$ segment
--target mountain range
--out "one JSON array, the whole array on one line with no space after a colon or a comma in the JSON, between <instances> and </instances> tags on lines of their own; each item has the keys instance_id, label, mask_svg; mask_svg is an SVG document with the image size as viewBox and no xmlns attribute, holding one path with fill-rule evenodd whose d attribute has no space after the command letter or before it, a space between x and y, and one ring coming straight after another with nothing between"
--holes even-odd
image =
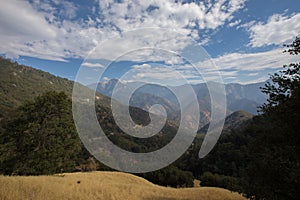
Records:
<instances>
[{"instance_id":1,"label":"mountain range","mask_svg":"<svg viewBox=\"0 0 300 200\"><path fill-rule=\"evenodd\" d=\"M173 120L178 122L180 119L180 106L176 97L172 91L184 93L187 89L188 85L170 86L164 86L150 83L132 82L124 82L117 79L112 79L108 81L95 84L88 85L91 89L96 89L100 93L114 99L113 93L118 93L118 100L122 101L127 94L121 91L128 89L136 88L138 85L143 84L143 86L137 89L130 98L129 105L148 111L151 106L155 104L163 105L168 115L168 119ZM260 83L241 85L243 84L231 83L225 85L227 109L227 116L234 112L241 110L245 111L254 115L256 114L259 106L266 102L267 96L261 92L260 87L264 86L266 82L260 82ZM197 99L201 116L199 128L202 127L210 121L211 105L211 100L207 85L204 83L199 83L191 86L197 97ZM189 96L187 95L186 100L189 101ZM121 102L124 104L128 104L128 102Z\"/></svg>"}]
</instances>

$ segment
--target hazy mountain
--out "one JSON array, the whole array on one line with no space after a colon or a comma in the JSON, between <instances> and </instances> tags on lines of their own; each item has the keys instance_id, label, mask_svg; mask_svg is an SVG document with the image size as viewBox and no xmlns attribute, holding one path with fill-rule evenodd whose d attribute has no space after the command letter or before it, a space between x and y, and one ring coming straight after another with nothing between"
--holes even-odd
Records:
<instances>
[{"instance_id":1,"label":"hazy mountain","mask_svg":"<svg viewBox=\"0 0 300 200\"><path fill-rule=\"evenodd\" d=\"M225 118L224 126L222 131L222 135L223 134L231 133L234 129L234 131L238 131L243 127L252 119L254 115L245 111L236 111ZM209 126L209 123L208 123L199 130L198 133L202 134L206 134L207 131Z\"/></svg>"},{"instance_id":2,"label":"hazy mountain","mask_svg":"<svg viewBox=\"0 0 300 200\"><path fill-rule=\"evenodd\" d=\"M148 110L152 105L157 104L163 105L168 115L168 119L174 120L178 122L180 118L180 109L181 107L175 95L175 94L179 94L184 97L184 109L189 111L191 102L191 97L189 96L188 89L191 86L185 85L175 86L170 86L169 89L165 86L154 84L145 84L145 85L137 89L130 98L129 105L143 109L148 111ZM227 108L227 115L239 110L244 110L253 114L257 114L258 106L262 105L266 100L266 95L259 90L264 85L264 81L260 83L244 85L232 83L225 85ZM128 102L122 102L123 96L129 95L125 91L129 88L136 88L140 82L124 82L113 79L106 82L90 85L89 88L96 88L98 92L111 97L113 92L118 93L119 97L118 101L120 101L124 104L128 104ZM211 109L210 100L210 95L206 84L203 83L199 84L191 85L197 97L201 116L199 128L200 128L209 122ZM119 88L115 89L116 84L119 84ZM212 83L217 85L219 83Z\"/></svg>"}]
</instances>

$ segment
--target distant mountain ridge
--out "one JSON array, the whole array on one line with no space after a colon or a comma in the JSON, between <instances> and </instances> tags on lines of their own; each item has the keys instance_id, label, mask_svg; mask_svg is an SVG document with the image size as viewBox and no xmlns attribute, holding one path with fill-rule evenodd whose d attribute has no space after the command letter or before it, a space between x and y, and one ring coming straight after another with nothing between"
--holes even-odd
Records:
<instances>
[{"instance_id":1,"label":"distant mountain ridge","mask_svg":"<svg viewBox=\"0 0 300 200\"><path fill-rule=\"evenodd\" d=\"M234 112L240 110L244 110L253 114L257 114L257 107L263 104L266 100L267 96L261 92L260 87L264 86L265 82L261 82L257 83L244 85L235 83L230 83L225 85L226 94L227 98L227 108L229 111L229 113ZM139 107L143 109L148 109L143 105L136 102L141 102L140 98L144 98L143 95L150 95L165 99L174 104L174 107L179 108L176 98L172 93L172 92L165 87L157 84L147 84L136 91L132 98L130 104ZM129 82L127 83L121 82L117 79L111 79L111 80L97 84L92 84L87 87L95 89L100 93L105 95L112 98L112 93L117 83L124 87L134 87L140 82ZM208 109L210 106L209 92L205 83L191 85L197 96L199 103L202 108ZM186 85L179 86L170 86L170 88L176 91L184 91ZM166 105L166 107L172 107L172 105Z\"/></svg>"},{"instance_id":2,"label":"distant mountain ridge","mask_svg":"<svg viewBox=\"0 0 300 200\"><path fill-rule=\"evenodd\" d=\"M165 86L154 84L141 83L146 84L136 90L131 97L129 105L143 109L147 111L154 104L160 104L164 106L170 120L179 121L180 117L180 106L176 97L172 91L178 92L185 96L186 101L190 101L189 94L186 93L188 85L173 86L169 86L170 90ZM225 86L227 106L227 115L228 115L236 111L243 110L252 114L257 114L258 106L262 105L268 97L260 91L260 87L264 86L265 82L263 82L253 84L243 85L235 83L226 84ZM199 128L202 127L210 121L211 106L210 103L210 95L207 87L205 83L201 83L199 84L191 85L197 96L201 118ZM87 86L97 90L97 92L112 98L113 91L116 93L125 93L119 90L130 88L134 88L142 82L123 82L116 79L112 79L98 84L94 84ZM120 87L114 91L116 84L118 84Z\"/></svg>"}]
</instances>

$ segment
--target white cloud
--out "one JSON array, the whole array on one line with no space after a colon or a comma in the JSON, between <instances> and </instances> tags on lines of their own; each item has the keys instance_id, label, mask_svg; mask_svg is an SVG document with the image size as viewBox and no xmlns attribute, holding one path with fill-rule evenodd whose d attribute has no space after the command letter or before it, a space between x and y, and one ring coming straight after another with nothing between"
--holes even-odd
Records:
<instances>
[{"instance_id":1,"label":"white cloud","mask_svg":"<svg viewBox=\"0 0 300 200\"><path fill-rule=\"evenodd\" d=\"M177 55L173 55L175 56L171 56L167 59L166 57L165 62L167 65L183 64L184 63L184 59L181 57Z\"/></svg>"},{"instance_id":2,"label":"white cloud","mask_svg":"<svg viewBox=\"0 0 300 200\"><path fill-rule=\"evenodd\" d=\"M210 1L195 3L194 2L188 3L183 3L172 0L163 0L165 1L155 0L148 1L140 0L133 1L125 0L121 2L116 2L109 0L99 0L99 4L101 9L101 13L106 17L106 22L113 24L124 31L133 30L131 29L146 27L152 27L175 28L186 33L192 33L193 28L204 29L215 29L233 18L233 14L244 6L245 0L223 0L212 3Z\"/></svg>"},{"instance_id":3,"label":"white cloud","mask_svg":"<svg viewBox=\"0 0 300 200\"><path fill-rule=\"evenodd\" d=\"M228 24L229 27L233 27L239 25L241 22L240 18L239 20L237 20Z\"/></svg>"},{"instance_id":4,"label":"white cloud","mask_svg":"<svg viewBox=\"0 0 300 200\"><path fill-rule=\"evenodd\" d=\"M60 10L60 14L70 19L73 19L76 15L77 9L78 9L74 4L74 3L66 1L57 1L62 4L63 7L64 8Z\"/></svg>"},{"instance_id":5,"label":"white cloud","mask_svg":"<svg viewBox=\"0 0 300 200\"><path fill-rule=\"evenodd\" d=\"M260 47L262 46L275 44L276 45L281 45L284 43L292 41L295 37L299 35L300 31L300 13L299 13L288 16L287 16L283 14L275 14L270 17L266 23L260 22L255 23L251 25L250 26L249 30L250 34L250 40L251 38L250 44L254 47Z\"/></svg>"},{"instance_id":6,"label":"white cloud","mask_svg":"<svg viewBox=\"0 0 300 200\"><path fill-rule=\"evenodd\" d=\"M121 38L118 37L107 40L99 45L94 49L93 53L89 54L89 59L103 59L117 61L123 61L148 62L152 61L163 62L170 64L177 64L183 62L179 55L183 49L194 42L188 36L180 34L176 32L169 29L151 28L145 28L143 29L139 29L132 31L122 33Z\"/></svg>"},{"instance_id":7,"label":"white cloud","mask_svg":"<svg viewBox=\"0 0 300 200\"><path fill-rule=\"evenodd\" d=\"M283 52L283 49L279 48L280 49L275 49L270 51L254 53L233 53L224 55L217 58L212 59L220 69L231 69L242 70L253 71L267 69L276 69L280 68L285 64L289 64L289 63L297 61L296 57Z\"/></svg>"},{"instance_id":8,"label":"white cloud","mask_svg":"<svg viewBox=\"0 0 300 200\"><path fill-rule=\"evenodd\" d=\"M84 62L83 64L82 62L82 66L89 67L103 68L105 66L103 64L99 63Z\"/></svg>"},{"instance_id":9,"label":"white cloud","mask_svg":"<svg viewBox=\"0 0 300 200\"><path fill-rule=\"evenodd\" d=\"M190 67L186 67L186 70L183 70L183 67L180 68L167 66L168 65L157 64L157 63L152 65L148 64L134 65L131 68L124 76L120 77L121 80L126 81L132 82L137 81L137 82L158 83L164 85L179 85L186 84L191 79L200 79L201 77Z\"/></svg>"},{"instance_id":10,"label":"white cloud","mask_svg":"<svg viewBox=\"0 0 300 200\"><path fill-rule=\"evenodd\" d=\"M259 76L259 72L263 70L267 70L271 73L273 73L284 66L283 65L295 62L299 62L298 58L287 53L283 53L283 49L280 48L272 50L263 52L251 53L236 53L226 54L212 59L212 62L216 64L217 68L206 67L206 63L201 63L197 65L204 67L201 72L208 77L220 73L224 79L233 79L228 82L234 82L246 84L247 83L253 83L263 81L268 78L268 74L266 74L257 79L252 78ZM245 71L251 71L247 74L242 73L241 72ZM251 81L245 82L251 76Z\"/></svg>"},{"instance_id":11,"label":"white cloud","mask_svg":"<svg viewBox=\"0 0 300 200\"><path fill-rule=\"evenodd\" d=\"M151 65L147 64L144 64L140 65L133 65L132 68L135 69L144 69L142 70L147 69L151 69Z\"/></svg>"},{"instance_id":12,"label":"white cloud","mask_svg":"<svg viewBox=\"0 0 300 200\"><path fill-rule=\"evenodd\" d=\"M172 29L186 36L190 36L202 45L209 42L209 37L199 34L204 30L213 31L233 19L234 13L243 8L244 4L246 0L236 0L206 1L183 3L173 0L167 0L163 1L157 0L137 0L133 1L125 0L123 1L99 0L100 14L104 16L104 22L115 27L121 32L129 31L138 29L145 32L145 34L136 35L119 41L118 52L122 52L126 53L136 48L140 48L142 43L154 47L174 51L176 54L190 44L191 40L183 39L177 34L166 34L166 31L154 30L149 35L143 28L159 27L162 28ZM144 56L140 51L138 56L131 56L127 55L127 60L142 61L163 61L168 64L178 64L183 62L178 56L170 56L165 53L155 54L148 54L144 51ZM102 55L108 59L112 59L117 58L115 45L109 43L101 48L106 50ZM127 37L131 34L126 34ZM143 37L147 34L147 37Z\"/></svg>"},{"instance_id":13,"label":"white cloud","mask_svg":"<svg viewBox=\"0 0 300 200\"><path fill-rule=\"evenodd\" d=\"M68 58L85 58L91 50L105 40L118 35L123 32L138 28L151 27L161 27L174 29L185 35L189 35L203 45L209 41L208 37L199 34L198 30L213 30L232 20L235 13L243 7L246 0L223 0L214 2L210 1L195 3L183 3L172 0L161 1L159 0L137 0L133 1L125 0L118 3L114 1L106 0L99 0L99 7L93 11L99 11L98 16L91 15L85 19L78 16L80 7L74 3L69 1L47 0L33 0L32 2L11 0L12 1L2 1L0 8L0 52L10 56L16 57L20 55L35 57L43 59L56 60L64 61ZM182 49L188 44L183 41L179 44L176 37L172 37L167 40L163 40L167 35L156 33L148 37L146 42L154 45L157 41L161 42L160 47L168 47ZM140 41L136 44L130 41L122 46L124 51L132 48L144 41ZM113 58L113 54L116 47L106 48L107 54L107 58ZM170 56L170 59L164 59L167 63L171 64L180 62L181 61ZM157 55L151 55L150 59L158 60Z\"/></svg>"},{"instance_id":14,"label":"white cloud","mask_svg":"<svg viewBox=\"0 0 300 200\"><path fill-rule=\"evenodd\" d=\"M12 40L17 39L21 34L23 39L28 39L34 37L38 39L42 39L46 40L56 38L56 31L55 27L49 25L45 19L44 19L42 14L33 9L28 2L24 1L2 1L0 8L0 21L1 27L0 32L1 36L5 36L5 37L9 36Z\"/></svg>"},{"instance_id":15,"label":"white cloud","mask_svg":"<svg viewBox=\"0 0 300 200\"><path fill-rule=\"evenodd\" d=\"M260 74L257 72L253 72L255 73L249 73L248 76L258 76Z\"/></svg>"},{"instance_id":16,"label":"white cloud","mask_svg":"<svg viewBox=\"0 0 300 200\"><path fill-rule=\"evenodd\" d=\"M107 82L107 81L111 80L107 77L103 77L103 81Z\"/></svg>"},{"instance_id":17,"label":"white cloud","mask_svg":"<svg viewBox=\"0 0 300 200\"><path fill-rule=\"evenodd\" d=\"M203 78L207 81L213 81L220 80L218 75L221 75L226 82L235 82L245 84L259 82L268 79L268 75L265 71L272 73L282 68L283 64L288 64L294 62L298 62L297 57L284 53L282 48L278 48L269 51L253 53L235 53L227 54L214 58L210 61L201 62L196 64L197 69L193 66L189 64L178 65L170 66L146 64L132 66L131 71L124 80L131 81L138 81L160 83L166 85L174 85L183 84L187 82L192 83L196 83L203 82ZM213 68L213 63L215 63L217 67ZM265 72L263 76L260 75L262 71ZM246 71L249 73L244 73Z\"/></svg>"},{"instance_id":18,"label":"white cloud","mask_svg":"<svg viewBox=\"0 0 300 200\"><path fill-rule=\"evenodd\" d=\"M252 84L256 83L263 82L269 79L269 76L267 75L263 75L265 76L262 76L258 78L247 81L241 80L240 79L234 82L237 82L235 83L246 84Z\"/></svg>"},{"instance_id":19,"label":"white cloud","mask_svg":"<svg viewBox=\"0 0 300 200\"><path fill-rule=\"evenodd\" d=\"M13 1L5 1L1 2L0 11L0 40L1 44L0 49L0 53L3 53L10 57L27 56L51 60L65 61L66 58L83 58L97 45L99 41L103 40L110 35L114 35L115 31L107 27L100 29L95 26L91 26L85 21L80 20L76 22L70 21L65 17L63 21L57 17L58 13L62 15L62 10L68 9L64 15L68 15L69 19L75 15L77 7L70 3L64 0L61 10L59 10L48 2L41 2L37 0L32 4L25 1ZM98 20L97 17L94 21Z\"/></svg>"}]
</instances>

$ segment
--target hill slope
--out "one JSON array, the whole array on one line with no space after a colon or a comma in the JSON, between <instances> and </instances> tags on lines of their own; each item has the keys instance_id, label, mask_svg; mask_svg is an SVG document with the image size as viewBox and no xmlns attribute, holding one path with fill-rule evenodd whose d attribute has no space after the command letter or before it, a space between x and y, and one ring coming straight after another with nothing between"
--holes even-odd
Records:
<instances>
[{"instance_id":1,"label":"hill slope","mask_svg":"<svg viewBox=\"0 0 300 200\"><path fill-rule=\"evenodd\" d=\"M46 92L50 91L65 92L70 98L72 95L72 91L74 82L67 79L55 76L49 73L16 63L11 61L11 60L0 57L0 118L7 115L11 115L13 110L20 106L24 102L29 100L33 100L33 98ZM104 102L108 105L108 100L110 99L100 94L97 94L98 98L103 102ZM82 86L83 89L87 89L86 87Z\"/></svg>"},{"instance_id":2,"label":"hill slope","mask_svg":"<svg viewBox=\"0 0 300 200\"><path fill-rule=\"evenodd\" d=\"M253 118L253 116L252 114L245 111L236 111L225 118L224 126L222 132L222 134L230 133L233 131L231 130L238 131L242 128L241 127L245 126L247 122ZM209 125L210 124L207 124L201 128L198 132L199 133L205 134L207 132Z\"/></svg>"},{"instance_id":3,"label":"hill slope","mask_svg":"<svg viewBox=\"0 0 300 200\"><path fill-rule=\"evenodd\" d=\"M19 106L23 102L27 100L32 100L34 97L47 91L55 90L56 91L62 91L67 93L70 97L73 85L73 82L66 79L60 78L45 72L38 70L9 61L11 60L5 59L0 57L0 105L1 113L4 114L11 112L11 110Z\"/></svg>"},{"instance_id":4,"label":"hill slope","mask_svg":"<svg viewBox=\"0 0 300 200\"><path fill-rule=\"evenodd\" d=\"M133 175L117 172L95 172L91 173L74 173L66 174L63 176L41 176L19 177L8 177L0 176L0 199L14 200L23 199L41 199L45 200L56 199L91 199L105 199L109 200L113 199L148 200L152 199L156 200L175 199L189 200L198 199L223 200L242 200L246 199L240 195L221 188L206 187L178 189L164 187L152 184L144 179Z\"/></svg>"}]
</instances>

